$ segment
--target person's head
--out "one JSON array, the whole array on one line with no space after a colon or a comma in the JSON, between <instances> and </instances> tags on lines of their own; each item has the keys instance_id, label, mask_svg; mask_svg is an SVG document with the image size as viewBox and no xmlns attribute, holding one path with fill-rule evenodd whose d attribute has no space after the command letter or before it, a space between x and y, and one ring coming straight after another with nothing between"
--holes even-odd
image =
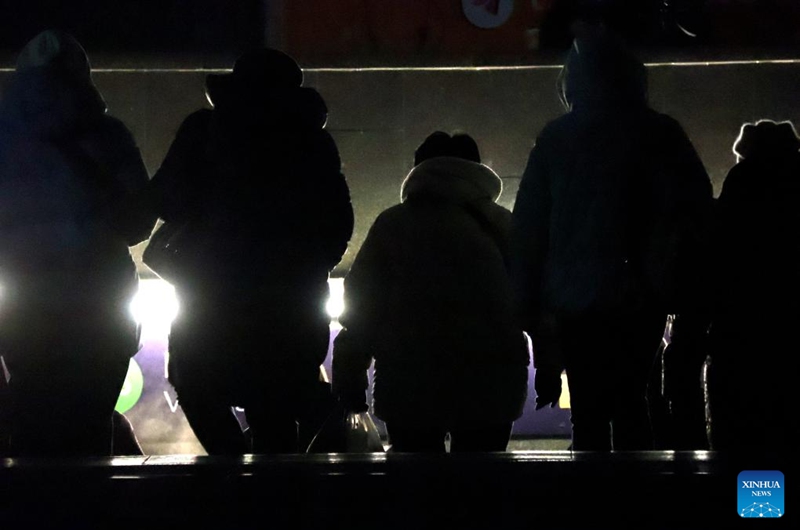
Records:
<instances>
[{"instance_id":1,"label":"person's head","mask_svg":"<svg viewBox=\"0 0 800 530\"><path fill-rule=\"evenodd\" d=\"M209 74L206 79L206 94L210 103L215 106L233 94L240 95L244 94L256 96L274 90L296 88L302 86L303 80L303 72L293 58L278 50L267 48L261 48L244 53L237 59L231 73L223 74Z\"/></svg>"},{"instance_id":2,"label":"person's head","mask_svg":"<svg viewBox=\"0 0 800 530\"><path fill-rule=\"evenodd\" d=\"M3 99L0 105L0 112L9 123L23 124L27 128L40 134L54 135L64 134L93 120L107 111L105 101L93 83L88 56L79 42L70 34L55 30L46 30L35 36L23 47L17 58L15 71L4 91Z\"/></svg>"},{"instance_id":3,"label":"person's head","mask_svg":"<svg viewBox=\"0 0 800 530\"><path fill-rule=\"evenodd\" d=\"M414 167L429 159L437 157L453 157L460 158L474 162L480 163L481 159L479 149L474 139L467 134L462 133L458 133L451 135L442 131L435 131L426 138L415 151L414 158Z\"/></svg>"},{"instance_id":4,"label":"person's head","mask_svg":"<svg viewBox=\"0 0 800 530\"><path fill-rule=\"evenodd\" d=\"M564 106L569 110L576 108L610 106L638 106L647 104L647 74L645 66L631 53L617 37L601 29L585 28L574 40L566 61L559 77L559 95Z\"/></svg>"},{"instance_id":5,"label":"person's head","mask_svg":"<svg viewBox=\"0 0 800 530\"><path fill-rule=\"evenodd\" d=\"M72 35L56 30L47 30L40 33L27 43L18 56L16 64L16 70L19 74L35 70L46 70L72 79L91 82L91 68L88 57L84 49Z\"/></svg>"},{"instance_id":6,"label":"person's head","mask_svg":"<svg viewBox=\"0 0 800 530\"><path fill-rule=\"evenodd\" d=\"M758 155L772 156L797 152L800 147L800 139L794 126L790 121L777 122L765 119L752 123L746 123L742 125L739 135L733 146L733 152L737 157L737 161Z\"/></svg>"}]
</instances>

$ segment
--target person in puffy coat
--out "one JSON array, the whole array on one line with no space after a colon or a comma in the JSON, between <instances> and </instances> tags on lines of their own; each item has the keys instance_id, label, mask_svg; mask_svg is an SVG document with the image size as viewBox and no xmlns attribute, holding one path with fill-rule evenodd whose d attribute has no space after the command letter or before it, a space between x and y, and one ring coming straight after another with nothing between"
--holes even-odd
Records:
<instances>
[{"instance_id":1,"label":"person in puffy coat","mask_svg":"<svg viewBox=\"0 0 800 530\"><path fill-rule=\"evenodd\" d=\"M646 399L647 377L664 333L667 314L688 310L699 264L695 257L712 207L712 187L703 166L687 136L675 120L648 107L646 95L646 68L611 35L589 29L573 43L561 76L562 99L569 112L547 124L538 137L527 162L513 210L512 274L519 318L532 339L538 407L555 404L561 395L561 371L566 369L570 392L574 450L633 450L653 448Z\"/></svg>"},{"instance_id":2,"label":"person in puffy coat","mask_svg":"<svg viewBox=\"0 0 800 530\"><path fill-rule=\"evenodd\" d=\"M130 357L138 351L138 331L128 309L139 282L129 248L147 238L156 220L144 207L143 194L149 178L133 137L122 122L108 115L105 103L92 82L89 61L81 45L68 34L48 30L35 37L23 49L0 104L0 280L3 292L0 313L0 347L10 375L10 391L13 402L10 441L12 455L111 455L112 413L126 375Z\"/></svg>"},{"instance_id":3,"label":"person in puffy coat","mask_svg":"<svg viewBox=\"0 0 800 530\"><path fill-rule=\"evenodd\" d=\"M415 165L402 184L401 203L379 214L344 281L345 312L339 319L343 327L334 344L333 377L334 392L351 410L364 410L368 367L374 358L374 412L386 425L393 451L444 452L446 432L451 436L451 451L504 451L515 419L521 415L526 397L528 350L522 330L515 324L509 278L506 265L510 212L495 203L502 191L502 181L488 166L481 164L477 145L469 136L435 132L416 150Z\"/></svg>"},{"instance_id":4,"label":"person in puffy coat","mask_svg":"<svg viewBox=\"0 0 800 530\"><path fill-rule=\"evenodd\" d=\"M713 234L711 321L709 335L711 361L708 372L708 394L711 422L711 449L723 451L793 451L800 434L797 393L792 387L795 377L792 345L796 342L795 329L800 313L800 268L797 263L796 235L800 227L800 211L797 206L800 194L800 142L792 122L761 121L744 124L734 147L738 162L727 175L717 202Z\"/></svg>"},{"instance_id":5,"label":"person in puffy coat","mask_svg":"<svg viewBox=\"0 0 800 530\"><path fill-rule=\"evenodd\" d=\"M314 420L316 403L324 401L325 386L320 384L320 367L328 352L330 318L324 308L328 297L328 275L345 253L353 228L353 211L336 144L325 128L327 108L317 90L302 86L303 73L292 57L273 49L257 49L239 56L231 74L209 75L205 87L213 109L199 109L184 120L166 157L152 181L150 193L154 209L165 222L185 227L184 237L176 244L182 259L173 281L182 307L169 336L169 377L189 422L208 454L222 454L294 452L301 450L298 429ZM230 407L244 407L249 435L245 436Z\"/></svg>"}]
</instances>

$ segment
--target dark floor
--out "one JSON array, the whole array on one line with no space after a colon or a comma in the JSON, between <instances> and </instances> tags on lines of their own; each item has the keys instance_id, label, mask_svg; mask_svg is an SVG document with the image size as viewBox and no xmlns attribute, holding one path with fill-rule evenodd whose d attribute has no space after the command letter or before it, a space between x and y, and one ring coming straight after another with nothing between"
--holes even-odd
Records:
<instances>
[{"instance_id":1,"label":"dark floor","mask_svg":"<svg viewBox=\"0 0 800 530\"><path fill-rule=\"evenodd\" d=\"M373 529L524 528L797 528L792 462L787 455L724 455L708 452L576 453L565 451L521 451L505 453L465 455L351 454L256 456L233 458L177 456L81 460L0 460L0 528L106 528L124 526L150 528L195 526L201 528L369 528ZM737 475L746 469L780 469L787 478L785 517L768 523L755 523L737 516Z\"/></svg>"}]
</instances>

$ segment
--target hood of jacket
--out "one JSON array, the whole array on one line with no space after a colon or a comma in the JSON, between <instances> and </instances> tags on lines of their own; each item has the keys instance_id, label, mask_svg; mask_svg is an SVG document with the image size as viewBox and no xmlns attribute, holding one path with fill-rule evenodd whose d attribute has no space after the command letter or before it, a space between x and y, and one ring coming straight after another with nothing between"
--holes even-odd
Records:
<instances>
[{"instance_id":1,"label":"hood of jacket","mask_svg":"<svg viewBox=\"0 0 800 530\"><path fill-rule=\"evenodd\" d=\"M502 181L498 175L486 165L454 157L436 157L425 161L413 168L404 180L401 189L401 203L412 197L443 198L454 202L468 202L479 199L487 199L494 202L499 198L502 191Z\"/></svg>"},{"instance_id":2,"label":"hood of jacket","mask_svg":"<svg viewBox=\"0 0 800 530\"><path fill-rule=\"evenodd\" d=\"M647 94L647 74L645 66L620 42L608 35L587 35L575 39L569 53L559 78L560 97L567 110L589 108L646 106Z\"/></svg>"},{"instance_id":3,"label":"hood of jacket","mask_svg":"<svg viewBox=\"0 0 800 530\"><path fill-rule=\"evenodd\" d=\"M42 137L50 137L64 135L105 114L107 107L91 77L91 68L85 51L75 39L66 33L46 30L30 41L19 54L16 69L5 90L0 108L0 119L5 127Z\"/></svg>"}]
</instances>

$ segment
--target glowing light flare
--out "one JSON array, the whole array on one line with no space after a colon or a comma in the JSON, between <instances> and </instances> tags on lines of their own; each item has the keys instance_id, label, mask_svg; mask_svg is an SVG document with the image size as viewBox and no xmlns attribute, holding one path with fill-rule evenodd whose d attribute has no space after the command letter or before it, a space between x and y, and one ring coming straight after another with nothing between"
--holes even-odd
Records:
<instances>
[{"instance_id":1,"label":"glowing light flare","mask_svg":"<svg viewBox=\"0 0 800 530\"><path fill-rule=\"evenodd\" d=\"M139 281L139 288L130 305L131 315L138 324L150 324L162 326L169 326L177 315L179 308L179 303L172 285L162 279L144 279Z\"/></svg>"},{"instance_id":2,"label":"glowing light flare","mask_svg":"<svg viewBox=\"0 0 800 530\"><path fill-rule=\"evenodd\" d=\"M156 324L162 326L169 326L178 314L179 308L179 303L175 293L174 287L167 282L159 279L142 279L139 284L139 288L130 305L130 311L133 318L138 324ZM343 293L344 294L343 278L332 278L328 281L330 293L326 306L326 311L334 321L341 315L344 309Z\"/></svg>"},{"instance_id":3,"label":"glowing light flare","mask_svg":"<svg viewBox=\"0 0 800 530\"><path fill-rule=\"evenodd\" d=\"M329 298L326 304L326 309L329 315L333 319L338 319L344 311L344 302L343 297L344 293L343 278L332 278L328 280L330 293Z\"/></svg>"}]
</instances>

